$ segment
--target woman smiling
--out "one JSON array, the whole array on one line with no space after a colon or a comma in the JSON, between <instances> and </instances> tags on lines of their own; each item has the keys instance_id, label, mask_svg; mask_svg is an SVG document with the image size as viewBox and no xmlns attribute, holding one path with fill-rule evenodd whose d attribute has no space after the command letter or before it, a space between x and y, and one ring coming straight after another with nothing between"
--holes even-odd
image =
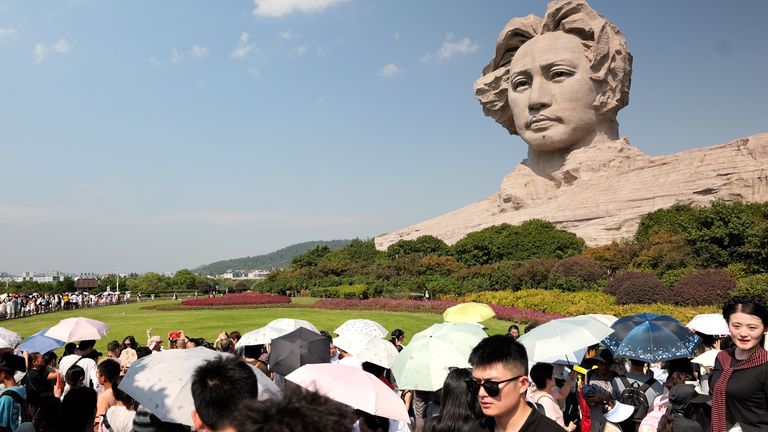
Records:
<instances>
[{"instance_id":1,"label":"woman smiling","mask_svg":"<svg viewBox=\"0 0 768 432\"><path fill-rule=\"evenodd\" d=\"M768 353L763 347L768 319L768 306L763 300L751 297L734 297L723 306L723 315L728 324L734 347L718 353L709 388L713 389L712 410L712 432L724 432L738 424L744 432L761 431L768 431Z\"/></svg>"}]
</instances>

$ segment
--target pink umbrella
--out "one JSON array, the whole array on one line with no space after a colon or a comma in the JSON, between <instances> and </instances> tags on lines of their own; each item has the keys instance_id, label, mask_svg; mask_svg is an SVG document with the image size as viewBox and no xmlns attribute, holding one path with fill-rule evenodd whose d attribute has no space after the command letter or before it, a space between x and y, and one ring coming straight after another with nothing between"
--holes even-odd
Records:
<instances>
[{"instance_id":1,"label":"pink umbrella","mask_svg":"<svg viewBox=\"0 0 768 432\"><path fill-rule=\"evenodd\" d=\"M57 339L66 342L86 340L94 340L101 339L107 333L108 329L106 323L97 320L81 317L76 317L72 318L65 318L45 332L45 336Z\"/></svg>"},{"instance_id":2,"label":"pink umbrella","mask_svg":"<svg viewBox=\"0 0 768 432\"><path fill-rule=\"evenodd\" d=\"M284 378L314 392L315 391L332 399L360 410L382 417L409 422L408 414L402 401L395 392L373 375L360 369L349 366L329 363L309 364L302 366Z\"/></svg>"}]
</instances>

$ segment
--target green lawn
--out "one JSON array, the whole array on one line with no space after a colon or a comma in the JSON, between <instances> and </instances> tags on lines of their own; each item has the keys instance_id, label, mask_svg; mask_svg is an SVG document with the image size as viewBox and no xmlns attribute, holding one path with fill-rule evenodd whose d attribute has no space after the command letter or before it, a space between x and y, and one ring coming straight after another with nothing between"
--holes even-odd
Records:
<instances>
[{"instance_id":1,"label":"green lawn","mask_svg":"<svg viewBox=\"0 0 768 432\"><path fill-rule=\"evenodd\" d=\"M151 328L153 333L165 338L170 330L182 330L190 337L202 337L208 340L215 340L219 331L224 330L229 331L238 330L242 333L258 328L277 318L295 318L310 321L319 329L331 332L347 319L358 318L371 319L380 323L390 331L399 328L407 332L406 344L413 334L426 328L435 323L442 322L442 316L436 314L369 311L334 311L305 308L276 308L228 310L176 311L143 310L139 307L149 304L171 303L172 301L111 306L45 314L5 321L1 325L24 336L28 336L67 317L80 316L96 319L106 322L110 329L108 335L97 343L97 349L105 353L107 342L114 339L120 341L127 335L133 335L141 345L146 343L145 333L147 328ZM492 319L483 323L488 329L489 334L505 333L510 322Z\"/></svg>"}]
</instances>

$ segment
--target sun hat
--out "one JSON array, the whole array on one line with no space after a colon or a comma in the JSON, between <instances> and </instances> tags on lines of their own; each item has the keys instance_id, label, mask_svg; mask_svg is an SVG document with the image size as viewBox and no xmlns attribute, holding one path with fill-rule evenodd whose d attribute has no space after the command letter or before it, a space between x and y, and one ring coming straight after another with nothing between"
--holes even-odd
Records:
<instances>
[{"instance_id":1,"label":"sun hat","mask_svg":"<svg viewBox=\"0 0 768 432\"><path fill-rule=\"evenodd\" d=\"M622 422L628 419L634 413L635 407L627 404L616 402L613 408L609 412L604 415L605 419L613 423L617 424Z\"/></svg>"}]
</instances>

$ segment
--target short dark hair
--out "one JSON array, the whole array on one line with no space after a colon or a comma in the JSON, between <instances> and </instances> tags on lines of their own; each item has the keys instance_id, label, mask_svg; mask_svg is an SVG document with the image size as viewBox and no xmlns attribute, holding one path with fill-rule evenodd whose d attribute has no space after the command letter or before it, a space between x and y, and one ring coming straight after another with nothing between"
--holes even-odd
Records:
<instances>
[{"instance_id":1,"label":"short dark hair","mask_svg":"<svg viewBox=\"0 0 768 432\"><path fill-rule=\"evenodd\" d=\"M233 331L229 333L229 337L230 339L239 341L242 337L241 333L238 331Z\"/></svg>"},{"instance_id":2,"label":"short dark hair","mask_svg":"<svg viewBox=\"0 0 768 432\"><path fill-rule=\"evenodd\" d=\"M121 344L116 340L112 340L114 341L110 341L107 345L107 351L119 351L121 348Z\"/></svg>"},{"instance_id":3,"label":"short dark hair","mask_svg":"<svg viewBox=\"0 0 768 432\"><path fill-rule=\"evenodd\" d=\"M528 357L524 346L506 335L494 335L483 339L472 351L469 358L469 363L474 367L486 367L496 364L500 364L510 370L519 369L523 374L527 374Z\"/></svg>"},{"instance_id":4,"label":"short dark hair","mask_svg":"<svg viewBox=\"0 0 768 432\"><path fill-rule=\"evenodd\" d=\"M115 379L120 376L121 370L120 363L113 359L106 359L99 363L97 367L98 373L103 377L110 383L114 383Z\"/></svg>"},{"instance_id":5,"label":"short dark hair","mask_svg":"<svg viewBox=\"0 0 768 432\"><path fill-rule=\"evenodd\" d=\"M94 347L96 342L95 340L81 340L77 346L77 349L83 351Z\"/></svg>"},{"instance_id":6,"label":"short dark hair","mask_svg":"<svg viewBox=\"0 0 768 432\"><path fill-rule=\"evenodd\" d=\"M152 354L152 350L147 347L143 346L141 346L136 348L137 359L147 356Z\"/></svg>"},{"instance_id":7,"label":"short dark hair","mask_svg":"<svg viewBox=\"0 0 768 432\"><path fill-rule=\"evenodd\" d=\"M510 333L513 329L518 331L519 333L519 327L517 325L513 324L508 327L507 333Z\"/></svg>"},{"instance_id":8,"label":"short dark hair","mask_svg":"<svg viewBox=\"0 0 768 432\"><path fill-rule=\"evenodd\" d=\"M292 386L287 388L282 398L258 401L254 400L245 401L240 407L238 414L233 420L233 427L238 431L261 432L277 432L290 431L315 432L347 432L352 430L355 419L351 408L334 401L318 393L305 390L297 386Z\"/></svg>"},{"instance_id":9,"label":"short dark hair","mask_svg":"<svg viewBox=\"0 0 768 432\"><path fill-rule=\"evenodd\" d=\"M65 382L71 386L82 385L85 379L85 374L84 370L81 366L77 365L73 365L66 370L65 377Z\"/></svg>"},{"instance_id":10,"label":"short dark hair","mask_svg":"<svg viewBox=\"0 0 768 432\"><path fill-rule=\"evenodd\" d=\"M208 427L214 429L221 429L229 425L233 421L232 410L237 408L241 402L250 399L256 400L258 396L258 382L255 374L248 364L242 360L233 356L225 356L208 361L194 371L191 387L195 408L202 422Z\"/></svg>"},{"instance_id":11,"label":"short dark hair","mask_svg":"<svg viewBox=\"0 0 768 432\"><path fill-rule=\"evenodd\" d=\"M554 369L552 365L547 363L536 363L530 370L530 377L533 382L537 388L541 390L545 388L547 384L547 380L553 377L553 373Z\"/></svg>"}]
</instances>

